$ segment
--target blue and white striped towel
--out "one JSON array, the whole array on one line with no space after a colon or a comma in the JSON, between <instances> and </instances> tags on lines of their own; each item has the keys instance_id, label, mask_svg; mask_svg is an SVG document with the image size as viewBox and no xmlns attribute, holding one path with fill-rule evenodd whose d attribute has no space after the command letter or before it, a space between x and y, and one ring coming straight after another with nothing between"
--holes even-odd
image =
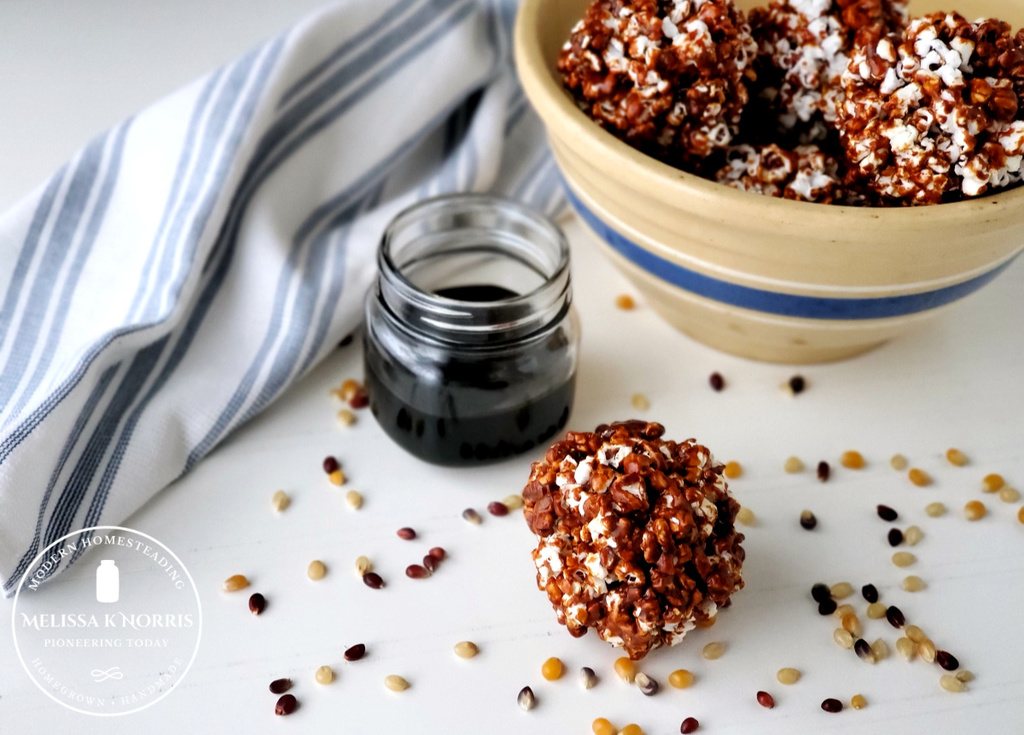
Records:
<instances>
[{"instance_id":1,"label":"blue and white striped towel","mask_svg":"<svg viewBox=\"0 0 1024 735\"><path fill-rule=\"evenodd\" d=\"M563 204L541 129L513 79L510 45L515 0L346 0L138 114L92 142L40 189L0 219L0 580L9 595L35 555L51 541L82 527L119 522L196 463L239 425L259 413L358 325L382 227L400 209L421 198L453 190L496 190L519 198L553 215Z\"/></svg>"}]
</instances>

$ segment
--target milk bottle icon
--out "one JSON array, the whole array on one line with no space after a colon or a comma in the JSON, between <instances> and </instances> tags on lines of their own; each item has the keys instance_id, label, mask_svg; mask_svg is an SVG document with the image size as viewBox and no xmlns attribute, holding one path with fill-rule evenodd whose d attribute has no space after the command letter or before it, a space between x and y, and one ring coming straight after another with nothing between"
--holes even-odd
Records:
<instances>
[{"instance_id":1,"label":"milk bottle icon","mask_svg":"<svg viewBox=\"0 0 1024 735\"><path fill-rule=\"evenodd\" d=\"M116 603L119 599L119 571L114 560L105 559L101 561L96 571L96 598L99 603Z\"/></svg>"}]
</instances>

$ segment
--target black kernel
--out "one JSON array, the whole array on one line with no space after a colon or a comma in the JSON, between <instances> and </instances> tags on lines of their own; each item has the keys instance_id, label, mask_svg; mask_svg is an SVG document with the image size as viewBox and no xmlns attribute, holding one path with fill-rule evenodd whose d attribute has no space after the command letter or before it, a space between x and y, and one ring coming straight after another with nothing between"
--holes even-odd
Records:
<instances>
[{"instance_id":1,"label":"black kernel","mask_svg":"<svg viewBox=\"0 0 1024 735\"><path fill-rule=\"evenodd\" d=\"M958 669L960 664L957 658L952 654L943 650L936 651L935 661L941 668L947 671L954 671Z\"/></svg>"},{"instance_id":2,"label":"black kernel","mask_svg":"<svg viewBox=\"0 0 1024 735\"><path fill-rule=\"evenodd\" d=\"M717 372L713 372L709 377L709 383L712 389L717 392L722 391L725 386L725 381L722 375Z\"/></svg>"},{"instance_id":3,"label":"black kernel","mask_svg":"<svg viewBox=\"0 0 1024 735\"><path fill-rule=\"evenodd\" d=\"M825 482L829 480L831 469L827 461L820 461L817 466L817 477L821 482Z\"/></svg>"},{"instance_id":4,"label":"black kernel","mask_svg":"<svg viewBox=\"0 0 1024 735\"><path fill-rule=\"evenodd\" d=\"M813 512L806 510L801 512L799 520L801 527L807 530L813 530L817 525L817 519Z\"/></svg>"},{"instance_id":5,"label":"black kernel","mask_svg":"<svg viewBox=\"0 0 1024 735\"><path fill-rule=\"evenodd\" d=\"M901 545L904 540L904 534L899 528L891 528L887 535L887 539L890 546L895 547Z\"/></svg>"},{"instance_id":6,"label":"black kernel","mask_svg":"<svg viewBox=\"0 0 1024 735\"><path fill-rule=\"evenodd\" d=\"M831 593L829 587L822 583L815 583L811 589L811 597L817 602L821 603L831 599Z\"/></svg>"},{"instance_id":7,"label":"black kernel","mask_svg":"<svg viewBox=\"0 0 1024 735\"><path fill-rule=\"evenodd\" d=\"M835 600L830 599L819 602L818 611L820 615L825 616L833 614L836 610L838 606Z\"/></svg>"},{"instance_id":8,"label":"black kernel","mask_svg":"<svg viewBox=\"0 0 1024 735\"><path fill-rule=\"evenodd\" d=\"M801 375L795 375L789 379L788 384L790 389L794 395L798 395L804 391L806 387L806 381Z\"/></svg>"},{"instance_id":9,"label":"black kernel","mask_svg":"<svg viewBox=\"0 0 1024 735\"><path fill-rule=\"evenodd\" d=\"M843 705L840 700L833 698L827 698L821 702L821 709L829 713L838 713L843 709Z\"/></svg>"},{"instance_id":10,"label":"black kernel","mask_svg":"<svg viewBox=\"0 0 1024 735\"><path fill-rule=\"evenodd\" d=\"M878 601L879 595L876 587L872 584L867 584L862 587L861 593L864 599L869 603L874 603Z\"/></svg>"},{"instance_id":11,"label":"black kernel","mask_svg":"<svg viewBox=\"0 0 1024 735\"><path fill-rule=\"evenodd\" d=\"M886 618L891 625L895 628L902 628L905 624L905 617L902 611L897 606L889 606L886 611Z\"/></svg>"},{"instance_id":12,"label":"black kernel","mask_svg":"<svg viewBox=\"0 0 1024 735\"><path fill-rule=\"evenodd\" d=\"M876 509L878 516L883 520L889 522L894 522L898 517L898 513L892 508L882 504L878 504Z\"/></svg>"}]
</instances>

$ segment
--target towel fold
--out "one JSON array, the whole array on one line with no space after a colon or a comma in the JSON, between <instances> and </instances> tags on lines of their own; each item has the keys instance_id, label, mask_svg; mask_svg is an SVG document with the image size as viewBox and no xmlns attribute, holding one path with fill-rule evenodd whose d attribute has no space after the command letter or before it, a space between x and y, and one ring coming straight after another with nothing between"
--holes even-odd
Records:
<instances>
[{"instance_id":1,"label":"towel fold","mask_svg":"<svg viewBox=\"0 0 1024 735\"><path fill-rule=\"evenodd\" d=\"M190 468L237 427L263 410L358 326L382 230L394 213L420 199L449 191L494 191L515 197L553 216L564 204L541 128L515 82L509 49L515 0L345 0L102 134L17 207L0 217L0 576L5 594L11 594L35 555L54 540L79 528L121 521Z\"/></svg>"}]
</instances>

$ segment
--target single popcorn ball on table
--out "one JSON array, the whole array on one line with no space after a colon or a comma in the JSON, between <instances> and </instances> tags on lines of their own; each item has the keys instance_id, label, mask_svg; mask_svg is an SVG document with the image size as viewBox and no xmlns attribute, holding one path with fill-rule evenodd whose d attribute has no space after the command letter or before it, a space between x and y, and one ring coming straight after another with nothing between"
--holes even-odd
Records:
<instances>
[{"instance_id":1,"label":"single popcorn ball on table","mask_svg":"<svg viewBox=\"0 0 1024 735\"><path fill-rule=\"evenodd\" d=\"M1024 128L1018 95L1024 91L1024 37L1002 21L987 19L971 22L956 13L938 13L913 20L902 34L891 35L856 51L843 78L845 98L839 108L837 121L849 163L849 177L873 191L883 203L909 205L930 204L977 196L1020 182L1024 147Z\"/></svg>"},{"instance_id":2,"label":"single popcorn ball on table","mask_svg":"<svg viewBox=\"0 0 1024 735\"><path fill-rule=\"evenodd\" d=\"M906 20L906 0L772 0L768 5L751 10L749 18L754 37L758 44L758 56L755 66L758 79L756 98L752 108L760 134L771 136L780 133L796 142L805 143L824 140L830 136L842 92L840 79L848 64L850 55L857 45L873 42L886 33L903 30Z\"/></svg>"},{"instance_id":3,"label":"single popcorn ball on table","mask_svg":"<svg viewBox=\"0 0 1024 735\"><path fill-rule=\"evenodd\" d=\"M838 162L815 145L804 145L788 150L774 144L761 146L741 145L731 148L726 155L726 162L714 175L717 181L737 189L780 198L828 204L841 201L846 195L841 186Z\"/></svg>"},{"instance_id":4,"label":"single popcorn ball on table","mask_svg":"<svg viewBox=\"0 0 1024 735\"><path fill-rule=\"evenodd\" d=\"M565 84L582 108L595 120L635 146L669 162L695 164L733 142L748 96L745 81L753 78L752 63L757 49L744 16L729 0L596 0L573 30L557 62Z\"/></svg>"},{"instance_id":5,"label":"single popcorn ball on table","mask_svg":"<svg viewBox=\"0 0 1024 735\"><path fill-rule=\"evenodd\" d=\"M712 620L742 586L743 536L733 527L739 505L728 492L721 465L714 461L709 450L690 439L680 442L661 439L665 428L657 423L629 421L599 426L593 433L571 432L550 447L543 461L535 462L523 493L526 522L541 539L533 553L539 588L546 592L559 620L575 638L594 628L602 639L624 650L631 659L640 659L655 647L676 645L695 625Z\"/></svg>"}]
</instances>

